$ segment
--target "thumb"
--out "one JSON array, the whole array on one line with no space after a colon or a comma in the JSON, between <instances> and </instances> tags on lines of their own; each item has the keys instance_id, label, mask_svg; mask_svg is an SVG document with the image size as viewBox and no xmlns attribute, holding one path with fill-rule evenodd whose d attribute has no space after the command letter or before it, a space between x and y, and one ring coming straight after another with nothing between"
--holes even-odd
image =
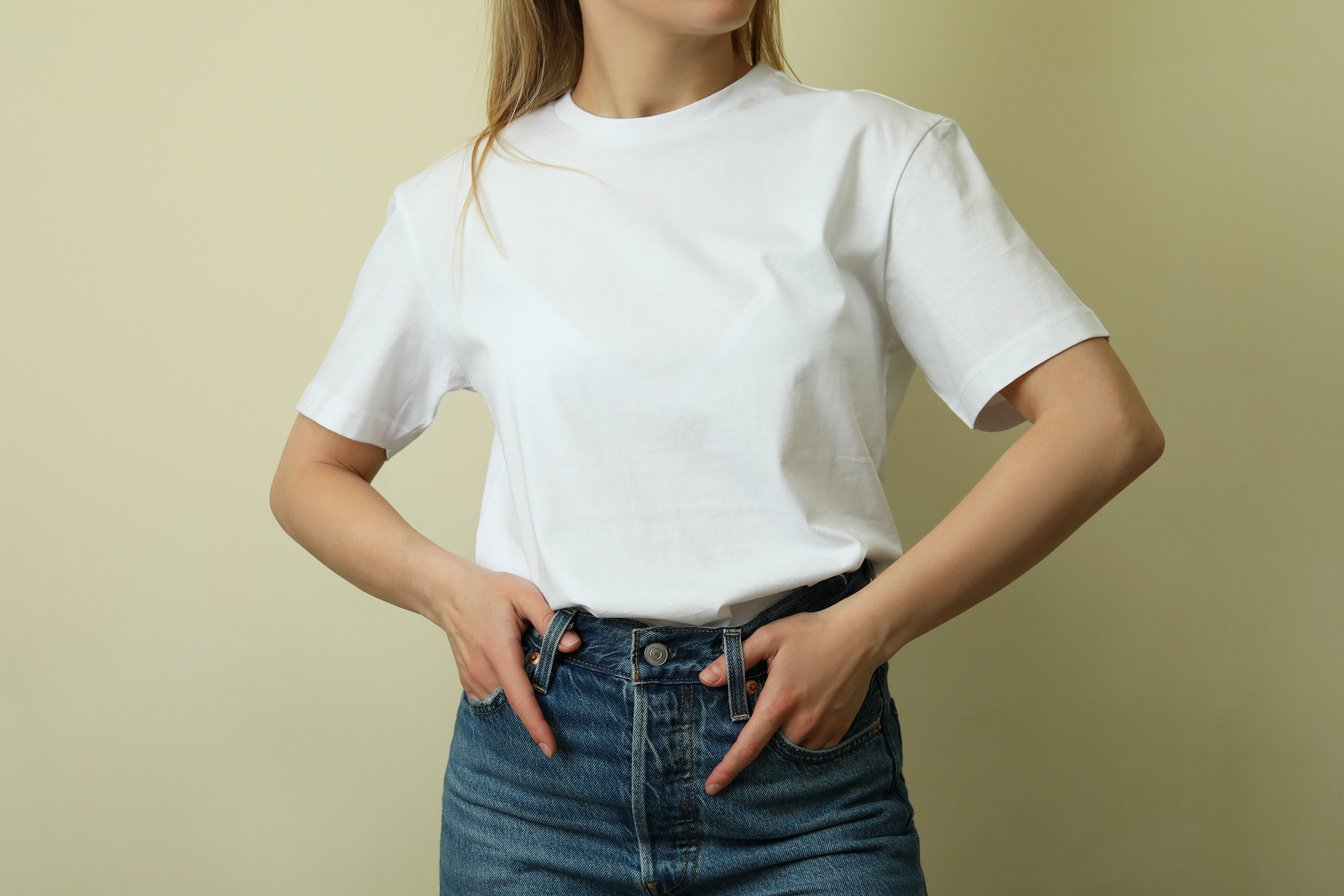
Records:
<instances>
[{"instance_id":1,"label":"thumb","mask_svg":"<svg viewBox=\"0 0 1344 896\"><path fill-rule=\"evenodd\" d=\"M743 666L744 671L752 668L760 662L767 660L774 653L773 630L768 631L768 624L758 629L749 637L742 642ZM701 670L699 677L702 683L709 685L718 685L726 682L727 668L726 657L721 653L715 660Z\"/></svg>"},{"instance_id":2,"label":"thumb","mask_svg":"<svg viewBox=\"0 0 1344 896\"><path fill-rule=\"evenodd\" d=\"M542 606L536 615L530 615L529 621L544 635L556 613L543 600ZM571 630L565 632L560 639L558 646L561 650L571 651L578 648L580 644L580 639L577 633Z\"/></svg>"}]
</instances>

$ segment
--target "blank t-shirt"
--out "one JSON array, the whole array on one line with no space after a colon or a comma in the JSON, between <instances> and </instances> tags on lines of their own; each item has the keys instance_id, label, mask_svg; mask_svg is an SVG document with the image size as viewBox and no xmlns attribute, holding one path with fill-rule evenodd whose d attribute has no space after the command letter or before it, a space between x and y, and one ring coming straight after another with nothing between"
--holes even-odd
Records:
<instances>
[{"instance_id":1,"label":"blank t-shirt","mask_svg":"<svg viewBox=\"0 0 1344 896\"><path fill-rule=\"evenodd\" d=\"M504 157L492 151L480 174L484 219L474 203L454 234L469 184L469 142L396 185L334 340L297 404L297 411L336 433L398 453L429 427L446 392L471 389L485 401L495 426L477 533L475 563L533 581L553 609L577 606L599 616L709 626L740 624L792 589L856 567L868 556L879 574L903 551L883 489L886 437L916 367L966 428L999 432L1025 420L998 392L1024 372L1083 339L1110 335L1096 314L1077 297L1010 213L957 122L874 91L805 86L761 61L732 84L676 110L639 118L605 118L583 110L567 93L508 124Z\"/></svg>"}]
</instances>

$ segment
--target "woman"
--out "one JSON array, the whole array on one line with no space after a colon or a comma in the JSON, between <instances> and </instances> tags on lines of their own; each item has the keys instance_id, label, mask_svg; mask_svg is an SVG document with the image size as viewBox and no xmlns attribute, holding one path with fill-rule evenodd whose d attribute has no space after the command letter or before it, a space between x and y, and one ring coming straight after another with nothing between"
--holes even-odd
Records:
<instances>
[{"instance_id":1,"label":"woman","mask_svg":"<svg viewBox=\"0 0 1344 896\"><path fill-rule=\"evenodd\" d=\"M425 616L446 631L463 688L443 788L441 892L713 894L926 892L887 663L902 646L993 593L1035 564L1161 455L1163 438L1094 313L1073 294L1003 205L957 122L876 92L805 86L782 73L776 0L669 3L659 0L510 0L496 4L488 129L397 186L336 338L305 392L271 494L281 526L323 562L368 593ZM443 394L459 388L479 392L496 422L474 563L443 550L412 529L369 484L383 464L430 426ZM970 494L916 546L903 551L881 486L886 435L915 367L968 428L991 432L1033 422Z\"/></svg>"}]
</instances>

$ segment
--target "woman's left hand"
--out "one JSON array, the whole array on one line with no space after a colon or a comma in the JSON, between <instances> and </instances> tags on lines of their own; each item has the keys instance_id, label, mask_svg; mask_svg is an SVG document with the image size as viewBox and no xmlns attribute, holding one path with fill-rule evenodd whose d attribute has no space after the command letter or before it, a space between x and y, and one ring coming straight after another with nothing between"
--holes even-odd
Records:
<instances>
[{"instance_id":1,"label":"woman's left hand","mask_svg":"<svg viewBox=\"0 0 1344 896\"><path fill-rule=\"evenodd\" d=\"M810 749L823 749L838 743L856 717L878 663L871 663L871 653L851 619L841 611L844 601L818 611L796 612L763 625L742 643L744 671L765 660L769 678L759 694L751 714L734 743L706 780L706 792L714 794L730 783L761 752L778 729L792 742ZM701 682L712 687L726 684L726 658L721 655L699 673Z\"/></svg>"}]
</instances>

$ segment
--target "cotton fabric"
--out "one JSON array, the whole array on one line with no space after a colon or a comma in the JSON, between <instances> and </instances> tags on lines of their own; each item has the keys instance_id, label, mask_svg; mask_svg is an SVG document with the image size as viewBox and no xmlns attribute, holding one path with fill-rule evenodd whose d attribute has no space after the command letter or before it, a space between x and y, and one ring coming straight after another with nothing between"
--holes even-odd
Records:
<instances>
[{"instance_id":1,"label":"cotton fabric","mask_svg":"<svg viewBox=\"0 0 1344 896\"><path fill-rule=\"evenodd\" d=\"M1025 421L998 391L1033 367L1086 338L1110 335L1097 314L1074 293L1010 212L957 121L875 91L806 86L761 61L731 85L672 111L640 118L606 118L584 110L567 93L509 123L503 155L489 155L478 184L486 218L473 203L457 228L469 185L469 141L396 185L335 337L295 407L327 429L397 454L431 425L444 394L465 388L482 396L495 424L476 541L476 563L529 578L555 610L573 605L599 616L712 626L741 624L791 590L873 559L879 574L904 551L883 488L887 436L916 368L966 428L1000 432Z\"/></svg>"}]
</instances>

